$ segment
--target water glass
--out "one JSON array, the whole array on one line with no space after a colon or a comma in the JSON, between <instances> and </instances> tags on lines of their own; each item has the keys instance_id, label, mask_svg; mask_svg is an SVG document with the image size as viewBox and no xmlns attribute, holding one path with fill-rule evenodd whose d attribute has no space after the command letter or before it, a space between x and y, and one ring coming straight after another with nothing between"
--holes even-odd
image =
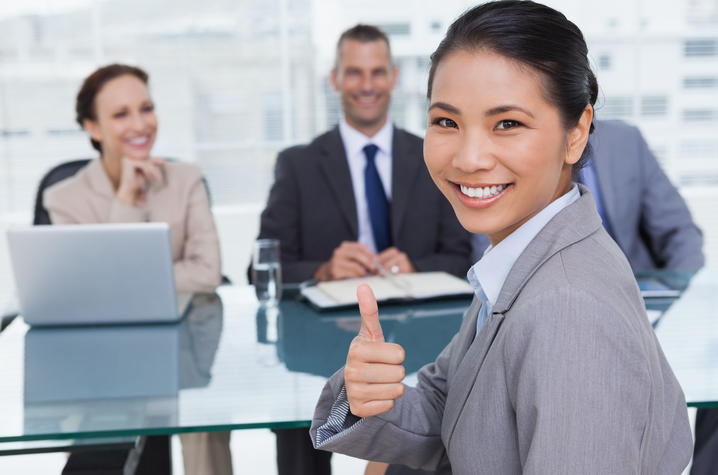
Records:
<instances>
[{"instance_id":1,"label":"water glass","mask_svg":"<svg viewBox=\"0 0 718 475\"><path fill-rule=\"evenodd\" d=\"M262 306L276 306L281 297L282 289L282 284L280 260L280 244L278 239L258 239L255 243L254 248L252 270L254 284L257 298Z\"/></svg>"}]
</instances>

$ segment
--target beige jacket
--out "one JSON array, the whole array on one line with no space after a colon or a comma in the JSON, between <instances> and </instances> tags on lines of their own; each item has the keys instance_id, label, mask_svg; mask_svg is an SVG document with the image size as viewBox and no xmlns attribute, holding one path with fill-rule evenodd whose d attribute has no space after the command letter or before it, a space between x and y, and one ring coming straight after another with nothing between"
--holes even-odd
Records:
<instances>
[{"instance_id":1,"label":"beige jacket","mask_svg":"<svg viewBox=\"0 0 718 475\"><path fill-rule=\"evenodd\" d=\"M103 167L100 158L92 161L75 175L48 188L44 193L44 203L53 224L121 223L140 222L164 222L169 223L176 284L178 292L211 292L221 283L220 254L217 233L199 168L186 163L168 162L164 168L164 182L154 184L147 192L145 202L130 207L116 198L114 189Z\"/></svg>"}]
</instances>

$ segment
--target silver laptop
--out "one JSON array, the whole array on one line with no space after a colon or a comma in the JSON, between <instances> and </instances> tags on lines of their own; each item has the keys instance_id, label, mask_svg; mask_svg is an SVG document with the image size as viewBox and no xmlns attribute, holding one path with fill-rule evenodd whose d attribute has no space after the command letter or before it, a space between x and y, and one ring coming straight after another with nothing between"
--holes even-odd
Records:
<instances>
[{"instance_id":1,"label":"silver laptop","mask_svg":"<svg viewBox=\"0 0 718 475\"><path fill-rule=\"evenodd\" d=\"M182 317L191 299L191 294L176 295L169 229L167 223L134 223L130 224L106 224L38 226L10 229L7 234L21 315L29 325L84 325L176 321Z\"/></svg>"}]
</instances>

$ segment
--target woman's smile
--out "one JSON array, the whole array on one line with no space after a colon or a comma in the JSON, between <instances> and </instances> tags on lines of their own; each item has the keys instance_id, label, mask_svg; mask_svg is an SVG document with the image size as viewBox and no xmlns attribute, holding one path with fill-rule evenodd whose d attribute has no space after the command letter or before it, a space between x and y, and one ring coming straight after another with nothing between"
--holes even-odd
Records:
<instances>
[{"instance_id":1,"label":"woman's smile","mask_svg":"<svg viewBox=\"0 0 718 475\"><path fill-rule=\"evenodd\" d=\"M489 184L470 185L459 183L455 183L448 181L456 188L457 195L464 205L474 208L487 208L494 204L509 192L513 186L513 183Z\"/></svg>"}]
</instances>

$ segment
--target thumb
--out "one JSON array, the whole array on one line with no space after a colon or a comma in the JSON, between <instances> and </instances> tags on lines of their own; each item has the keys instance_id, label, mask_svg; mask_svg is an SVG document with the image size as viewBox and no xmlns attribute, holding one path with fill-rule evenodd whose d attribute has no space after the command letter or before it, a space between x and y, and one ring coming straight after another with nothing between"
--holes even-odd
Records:
<instances>
[{"instance_id":1,"label":"thumb","mask_svg":"<svg viewBox=\"0 0 718 475\"><path fill-rule=\"evenodd\" d=\"M378 308L376 300L372 290L367 284L363 284L357 287L357 296L361 318L361 327L359 336L370 341L376 341L383 342L384 338L378 315Z\"/></svg>"}]
</instances>

